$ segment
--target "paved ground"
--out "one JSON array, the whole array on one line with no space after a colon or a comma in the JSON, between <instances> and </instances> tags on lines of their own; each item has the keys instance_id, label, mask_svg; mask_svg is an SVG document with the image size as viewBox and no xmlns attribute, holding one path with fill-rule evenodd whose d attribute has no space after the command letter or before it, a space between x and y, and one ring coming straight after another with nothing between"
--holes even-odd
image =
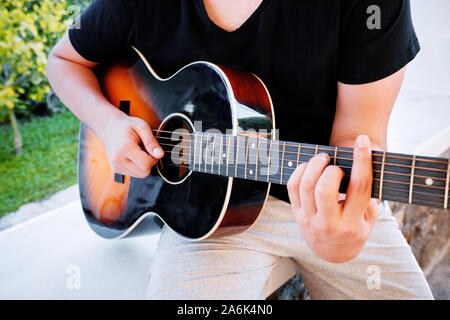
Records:
<instances>
[{"instance_id":1,"label":"paved ground","mask_svg":"<svg viewBox=\"0 0 450 320\"><path fill-rule=\"evenodd\" d=\"M68 204L79 199L78 185L75 185L66 189L56 193L49 197L36 202L29 203L24 205L20 207L18 211L11 213L0 219L0 231L10 228L23 222Z\"/></svg>"},{"instance_id":2,"label":"paved ground","mask_svg":"<svg viewBox=\"0 0 450 320\"><path fill-rule=\"evenodd\" d=\"M151 235L120 240L106 240L96 235L89 227L82 213L80 202L77 200L55 210L0 232L0 300L9 299L144 299L149 278L151 265L159 235Z\"/></svg>"}]
</instances>

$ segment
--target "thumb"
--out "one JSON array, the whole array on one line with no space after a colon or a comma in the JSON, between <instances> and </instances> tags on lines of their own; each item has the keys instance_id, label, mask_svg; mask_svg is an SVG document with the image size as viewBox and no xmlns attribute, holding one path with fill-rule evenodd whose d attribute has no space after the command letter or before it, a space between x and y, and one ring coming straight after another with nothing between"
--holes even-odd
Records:
<instances>
[{"instance_id":1,"label":"thumb","mask_svg":"<svg viewBox=\"0 0 450 320\"><path fill-rule=\"evenodd\" d=\"M145 149L149 155L156 159L160 159L164 156L164 152L157 141L153 134L149 125L145 122L141 120L140 122L132 126L138 135Z\"/></svg>"}]
</instances>

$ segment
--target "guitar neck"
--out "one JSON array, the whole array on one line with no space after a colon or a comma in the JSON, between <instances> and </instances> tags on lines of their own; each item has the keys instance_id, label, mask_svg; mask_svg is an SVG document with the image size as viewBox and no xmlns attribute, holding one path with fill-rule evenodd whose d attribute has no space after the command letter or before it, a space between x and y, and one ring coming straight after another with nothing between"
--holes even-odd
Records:
<instances>
[{"instance_id":1,"label":"guitar neck","mask_svg":"<svg viewBox=\"0 0 450 320\"><path fill-rule=\"evenodd\" d=\"M270 140L256 137L201 133L195 133L190 140L188 167L191 171L277 184L286 185L290 177L298 165L309 160L319 153L327 153L330 157L330 163L340 167L345 173L341 186L340 192L345 193L349 182L353 160L353 149L349 148L316 145ZM373 171L372 198L449 209L450 159L434 158L376 151L372 151Z\"/></svg>"}]
</instances>

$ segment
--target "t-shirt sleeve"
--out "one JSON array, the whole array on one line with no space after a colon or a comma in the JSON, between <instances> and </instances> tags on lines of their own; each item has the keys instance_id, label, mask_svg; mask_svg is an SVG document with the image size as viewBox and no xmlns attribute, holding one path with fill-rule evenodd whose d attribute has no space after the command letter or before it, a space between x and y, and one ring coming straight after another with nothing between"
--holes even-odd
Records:
<instances>
[{"instance_id":1,"label":"t-shirt sleeve","mask_svg":"<svg viewBox=\"0 0 450 320\"><path fill-rule=\"evenodd\" d=\"M413 60L420 50L420 46L412 23L410 5L410 0L360 0L355 2L342 11L341 20L341 37L339 55L338 81L348 84L362 84L376 81L392 75Z\"/></svg>"},{"instance_id":2,"label":"t-shirt sleeve","mask_svg":"<svg viewBox=\"0 0 450 320\"><path fill-rule=\"evenodd\" d=\"M133 13L128 0L93 0L87 9L81 14L79 23L76 28L75 25L69 30L69 38L74 48L82 57L93 62L101 62L109 60L118 55L130 45L130 37L133 26Z\"/></svg>"}]
</instances>

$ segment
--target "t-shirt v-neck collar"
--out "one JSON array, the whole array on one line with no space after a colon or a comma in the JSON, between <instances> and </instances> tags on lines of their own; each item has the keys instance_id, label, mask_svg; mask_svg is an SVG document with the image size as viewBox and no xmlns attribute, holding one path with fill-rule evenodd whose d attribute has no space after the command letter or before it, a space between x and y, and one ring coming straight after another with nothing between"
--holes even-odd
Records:
<instances>
[{"instance_id":1,"label":"t-shirt v-neck collar","mask_svg":"<svg viewBox=\"0 0 450 320\"><path fill-rule=\"evenodd\" d=\"M203 0L195 0L196 8L202 20L205 24L208 27L217 34L224 36L231 36L239 34L245 31L261 14L267 6L271 0L263 0L261 3L251 15L241 26L236 29L232 31L228 31L220 27L212 21L208 15L205 5Z\"/></svg>"}]
</instances>

